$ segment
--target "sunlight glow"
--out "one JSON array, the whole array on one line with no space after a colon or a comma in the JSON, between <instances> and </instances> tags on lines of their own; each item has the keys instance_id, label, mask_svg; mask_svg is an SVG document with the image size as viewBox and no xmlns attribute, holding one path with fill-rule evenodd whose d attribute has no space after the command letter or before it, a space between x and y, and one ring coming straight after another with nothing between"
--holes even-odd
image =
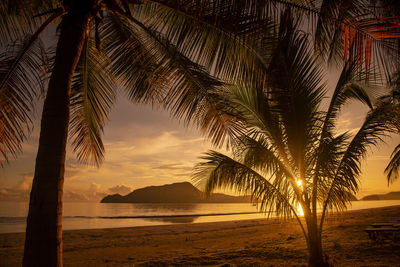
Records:
<instances>
[{"instance_id":1,"label":"sunlight glow","mask_svg":"<svg viewBox=\"0 0 400 267\"><path fill-rule=\"evenodd\" d=\"M302 208L300 203L298 203L297 206L298 215L300 216L304 216L304 212ZM296 182L300 189L301 190L303 190L303 185L302 180L297 180Z\"/></svg>"},{"instance_id":2,"label":"sunlight glow","mask_svg":"<svg viewBox=\"0 0 400 267\"><path fill-rule=\"evenodd\" d=\"M298 203L297 207L298 215L300 216L304 216L304 212L302 208L300 203Z\"/></svg>"},{"instance_id":3,"label":"sunlight glow","mask_svg":"<svg viewBox=\"0 0 400 267\"><path fill-rule=\"evenodd\" d=\"M296 182L298 186L299 186L302 191L303 189L303 185L302 180L297 180Z\"/></svg>"}]
</instances>

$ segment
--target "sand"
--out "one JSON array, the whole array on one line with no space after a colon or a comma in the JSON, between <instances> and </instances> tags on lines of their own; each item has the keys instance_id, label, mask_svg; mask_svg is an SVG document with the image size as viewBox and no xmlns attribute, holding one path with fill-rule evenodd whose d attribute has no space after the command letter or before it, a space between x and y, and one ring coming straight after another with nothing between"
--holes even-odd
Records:
<instances>
[{"instance_id":1,"label":"sand","mask_svg":"<svg viewBox=\"0 0 400 267\"><path fill-rule=\"evenodd\" d=\"M191 266L196 265L219 266L307 266L307 253L305 241L300 229L295 220L262 219L209 223L188 224L127 228L91 230L76 230L64 232L64 266ZM323 235L323 244L325 252L336 266L400 266L400 240L375 242L371 241L363 230L369 225L375 222L385 222L395 220L400 220L400 206L345 212L338 216L333 214L327 218ZM0 266L20 266L23 253L24 233L16 234L0 234Z\"/></svg>"}]
</instances>

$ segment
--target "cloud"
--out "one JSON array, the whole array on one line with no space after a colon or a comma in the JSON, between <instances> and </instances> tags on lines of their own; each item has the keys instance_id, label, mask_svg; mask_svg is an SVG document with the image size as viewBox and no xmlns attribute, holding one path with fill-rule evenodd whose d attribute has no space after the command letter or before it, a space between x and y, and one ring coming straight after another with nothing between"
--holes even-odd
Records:
<instances>
[{"instance_id":1,"label":"cloud","mask_svg":"<svg viewBox=\"0 0 400 267\"><path fill-rule=\"evenodd\" d=\"M82 190L80 187L73 184L69 186L66 189L64 193L64 201L69 202L98 202L107 195L112 194L118 194L125 195L131 192L133 188L127 185L122 184L113 186L109 188L105 188L101 185L97 183L91 182L87 188Z\"/></svg>"},{"instance_id":2,"label":"cloud","mask_svg":"<svg viewBox=\"0 0 400 267\"><path fill-rule=\"evenodd\" d=\"M80 192L80 193L73 192L69 191L65 191L63 195L63 198L65 202L87 202L91 201L89 197L85 194Z\"/></svg>"},{"instance_id":3,"label":"cloud","mask_svg":"<svg viewBox=\"0 0 400 267\"><path fill-rule=\"evenodd\" d=\"M86 189L82 189L78 186L72 184L65 188L64 194L63 197L64 201L69 202L99 202L102 198L106 196L107 194L100 184L95 183L91 182Z\"/></svg>"},{"instance_id":4,"label":"cloud","mask_svg":"<svg viewBox=\"0 0 400 267\"><path fill-rule=\"evenodd\" d=\"M0 200L3 201L25 201L29 199L29 194L31 189L33 174L31 173L21 173L20 176L21 177L19 180L14 186L10 187L4 187L0 188Z\"/></svg>"},{"instance_id":5,"label":"cloud","mask_svg":"<svg viewBox=\"0 0 400 267\"><path fill-rule=\"evenodd\" d=\"M190 171L193 169L190 167L186 167L181 164L177 164L171 163L173 164L164 164L151 168L153 169L170 170L181 170Z\"/></svg>"},{"instance_id":6,"label":"cloud","mask_svg":"<svg viewBox=\"0 0 400 267\"><path fill-rule=\"evenodd\" d=\"M98 202L108 194L103 192L93 192L87 191L75 192L68 190L64 192L63 199L66 202Z\"/></svg>"},{"instance_id":7,"label":"cloud","mask_svg":"<svg viewBox=\"0 0 400 267\"><path fill-rule=\"evenodd\" d=\"M133 188L129 186L123 185L116 185L116 186L108 188L108 192L110 192L112 194L117 194L126 195L133 191Z\"/></svg>"}]
</instances>

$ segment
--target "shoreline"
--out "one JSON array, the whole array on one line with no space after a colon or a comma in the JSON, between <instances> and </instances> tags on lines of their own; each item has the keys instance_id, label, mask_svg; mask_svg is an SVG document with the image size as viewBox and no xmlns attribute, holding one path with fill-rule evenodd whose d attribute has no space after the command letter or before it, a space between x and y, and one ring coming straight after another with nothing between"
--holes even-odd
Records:
<instances>
[{"instance_id":1,"label":"shoreline","mask_svg":"<svg viewBox=\"0 0 400 267\"><path fill-rule=\"evenodd\" d=\"M64 230L64 266L159 266L169 265L176 266L205 265L218 266L222 265L233 266L301 266L307 265L307 253L305 241L299 226L293 219L285 219L272 218L268 219L255 219L235 221L129 227L82 230ZM323 236L324 251L337 266L396 266L400 261L400 240L393 242L375 243L371 241L363 230L372 223L396 220L400 220L400 206L349 211L345 211L339 215L329 215L325 221ZM22 260L24 233L0 234L0 266L20 266Z\"/></svg>"},{"instance_id":2,"label":"shoreline","mask_svg":"<svg viewBox=\"0 0 400 267\"><path fill-rule=\"evenodd\" d=\"M147 213L146 209L127 203L132 209L138 209L138 212L132 213L127 213L117 204L117 212L110 213L104 208L102 203L85 203L75 203L66 203L63 219L63 230L79 230L94 229L117 228L147 226L155 226L188 223L222 222L226 221L256 219L264 219L265 215L255 209L251 210L247 208L232 208L229 206L225 209L210 207L190 208L182 213L172 214L166 211L170 204L166 204L167 208L161 207L160 213ZM0 202L0 210L4 209L2 215L0 225L0 234L7 233L21 233L25 232L26 226L26 218L20 215L27 213L27 203L21 207L17 205L16 210L8 211L15 203L14 202ZM383 200L378 201L354 201L349 204L347 211L400 205L400 200ZM276 218L275 214L270 214L269 218ZM89 209L97 212L83 212ZM227 203L234 205L236 203ZM92 204L94 204L101 204L98 206ZM8 203L8 205L3 204ZM177 204L171 203L173 205Z\"/></svg>"}]
</instances>

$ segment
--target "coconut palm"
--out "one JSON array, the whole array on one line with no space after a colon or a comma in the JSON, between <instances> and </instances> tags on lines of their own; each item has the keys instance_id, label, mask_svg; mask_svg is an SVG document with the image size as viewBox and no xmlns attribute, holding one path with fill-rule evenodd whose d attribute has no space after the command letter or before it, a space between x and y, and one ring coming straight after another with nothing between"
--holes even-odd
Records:
<instances>
[{"instance_id":1,"label":"coconut palm","mask_svg":"<svg viewBox=\"0 0 400 267\"><path fill-rule=\"evenodd\" d=\"M282 5L320 15L313 2L269 1L144 1L132 0L93 0L35 1L7 0L0 3L0 44L3 52L0 57L0 153L6 162L9 155L16 156L31 127L31 118L36 98L46 94L42 116L39 146L32 187L27 225L24 265L38 265L45 266L62 265L62 233L61 229L62 207L62 193L65 163L65 150L68 132L78 159L85 163L101 164L104 150L101 138L102 130L115 98L116 87L126 88L127 97L136 102L150 102L166 106L178 117L183 117L188 122L194 117L216 142L223 140L222 130L229 125L232 114L221 112L218 90L221 83L206 72L211 71L220 78L233 77L254 80L263 80L270 58L268 49L260 49L269 45L269 39L265 37L272 33L271 20ZM52 39L57 42L53 48L46 36L44 45L40 39L44 32L54 30L50 25L56 25L58 35ZM332 12L326 16L339 23L343 21L333 17ZM350 41L348 49L355 49L356 43ZM349 27L358 30L353 21Z\"/></svg>"},{"instance_id":2,"label":"coconut palm","mask_svg":"<svg viewBox=\"0 0 400 267\"><path fill-rule=\"evenodd\" d=\"M284 217L295 217L304 235L309 252L309 266L329 266L322 249L322 234L324 218L328 209L344 210L352 194L357 193L361 161L370 146L377 144L382 137L393 130L387 115L394 111L391 105L370 110L357 133L348 132L340 133L337 127L339 110L353 98L372 108L372 104L361 83L357 83L356 64L346 64L340 76L327 109L321 109L322 102L327 98L323 79L323 73L311 51L307 35L288 27L281 27L280 31L283 36L275 52L269 70L270 77L264 86L243 83L238 86L227 87L223 93L225 110L235 122L238 130L230 129L235 134L227 133L232 139L228 147L232 153L228 155L215 151L208 151L194 170L194 179L208 194L217 189L232 189L242 194L250 194L260 210L269 214L273 212Z\"/></svg>"},{"instance_id":3,"label":"coconut palm","mask_svg":"<svg viewBox=\"0 0 400 267\"><path fill-rule=\"evenodd\" d=\"M16 1L0 2L1 47L5 50L0 56L0 152L6 160L9 155L16 155L29 132L32 113L36 97L46 94L43 109L38 150L32 186L27 223L23 266L62 266L62 201L67 137L69 136L78 159L84 163L100 164L103 157L104 149L101 137L104 125L114 101L117 88L121 86L132 101L166 106L178 117L184 117L188 122L194 116L201 118L201 111L214 105L215 99L213 92L221 85L220 81L210 76L206 70L213 68L215 72L230 75L234 65L245 59L248 63L253 57L256 66L258 61L249 48L241 45L240 30L229 30L221 26L216 28L214 23L220 21L206 14L201 17L194 15L197 6L173 16L176 11L167 6L148 1L145 5L136 0L116 1L112 0ZM44 32L55 30L50 25L57 25L57 35L45 34L46 45L40 39ZM250 22L238 17L235 21L243 25ZM193 57L199 57L200 65L194 61ZM50 45L54 39L55 46ZM233 12L231 18L236 16Z\"/></svg>"}]
</instances>

